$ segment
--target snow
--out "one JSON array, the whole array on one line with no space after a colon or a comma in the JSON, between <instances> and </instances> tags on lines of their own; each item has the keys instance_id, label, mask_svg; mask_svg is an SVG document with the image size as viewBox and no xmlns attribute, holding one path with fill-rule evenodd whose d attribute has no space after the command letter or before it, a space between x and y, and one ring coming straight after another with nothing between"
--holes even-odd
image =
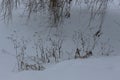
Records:
<instances>
[{"instance_id":1,"label":"snow","mask_svg":"<svg viewBox=\"0 0 120 80\"><path fill-rule=\"evenodd\" d=\"M47 33L48 30L45 28L47 24L45 24L41 22L36 18L35 17L33 22L31 18L31 20L30 23L25 22L25 20L24 15L21 16L20 10L17 11L19 12L15 14L20 14L13 17L13 22L9 24L5 24L2 22L0 22L0 80L120 80L120 62L119 64L120 58L119 54L120 55L119 51L120 45L120 36L119 38L120 30L120 25L115 23L119 23L120 19L120 12L118 8L117 7L119 6L114 6L117 2L115 4L115 1L112 7L112 11L111 12L111 7L108 11L105 18L103 36L104 38L102 39L109 38L110 40L110 45L112 45L113 46L115 51L114 52L113 54L117 54L118 56L98 57L94 56L87 59L81 59L64 61L56 64L50 64L46 65L46 69L43 71L27 71L17 72L16 69L16 60L14 55L15 51L13 47L13 45L11 41L7 39L13 32L15 29L20 40L24 35L25 39L31 39L34 32L40 32L44 37L46 32ZM76 30L78 30L78 28L83 28L84 26L82 25L86 25L85 20L86 22L87 18L84 18L85 13L83 12L84 13L81 12L82 15L79 17L78 16L80 12L79 13L75 13L80 10L75 9L71 15L72 15L70 20L69 20L64 24L63 33L65 37L66 41L64 45L65 50L70 52L73 53L74 43L70 41L72 41L70 37L72 36L71 34ZM30 48L31 45L29 43L28 47L31 49L27 51L29 54L33 52L34 53L33 49ZM83 19L82 20L82 21L79 20Z\"/></svg>"},{"instance_id":2,"label":"snow","mask_svg":"<svg viewBox=\"0 0 120 80\"><path fill-rule=\"evenodd\" d=\"M9 73L4 74L4 78L3 75L0 75L0 79L5 80L120 80L120 75L119 77L120 71L120 65L119 60L120 62L120 56L112 56L110 57L104 57L98 58L92 57L88 59L84 59L70 60L61 62L43 71L29 71L19 72L8 74Z\"/></svg>"}]
</instances>

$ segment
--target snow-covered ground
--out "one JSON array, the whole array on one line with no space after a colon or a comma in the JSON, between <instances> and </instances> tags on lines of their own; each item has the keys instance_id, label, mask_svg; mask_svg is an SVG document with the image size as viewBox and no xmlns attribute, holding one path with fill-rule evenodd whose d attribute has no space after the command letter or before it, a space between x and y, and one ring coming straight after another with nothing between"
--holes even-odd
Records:
<instances>
[{"instance_id":1,"label":"snow-covered ground","mask_svg":"<svg viewBox=\"0 0 120 80\"><path fill-rule=\"evenodd\" d=\"M114 56L110 57L94 58L92 57L88 59L82 59L72 60L64 61L53 66L43 71L34 72L34 71L19 72L15 73L11 73L11 74L8 72L1 74L0 77L1 80L120 80L120 65L119 60L120 62L120 56ZM1 71L1 67L0 69Z\"/></svg>"}]
</instances>

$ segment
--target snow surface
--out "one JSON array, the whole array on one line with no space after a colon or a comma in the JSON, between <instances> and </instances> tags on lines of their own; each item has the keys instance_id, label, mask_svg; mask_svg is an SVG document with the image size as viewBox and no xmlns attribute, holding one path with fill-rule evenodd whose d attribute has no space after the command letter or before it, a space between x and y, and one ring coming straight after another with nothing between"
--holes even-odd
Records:
<instances>
[{"instance_id":1,"label":"snow surface","mask_svg":"<svg viewBox=\"0 0 120 80\"><path fill-rule=\"evenodd\" d=\"M37 71L39 72L31 71L21 72L13 73L9 74L11 73L6 72L6 74L2 75L0 75L0 79L3 80L120 80L120 65L119 60L120 62L120 56L114 56L110 57L94 58L92 57L88 59L80 59L74 60L64 61L53 66L43 71Z\"/></svg>"}]
</instances>

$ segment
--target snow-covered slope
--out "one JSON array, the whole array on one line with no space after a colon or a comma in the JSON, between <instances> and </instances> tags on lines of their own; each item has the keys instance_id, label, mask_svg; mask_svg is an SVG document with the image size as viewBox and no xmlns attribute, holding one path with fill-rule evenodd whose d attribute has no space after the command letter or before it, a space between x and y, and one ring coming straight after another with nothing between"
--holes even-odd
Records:
<instances>
[{"instance_id":1,"label":"snow-covered slope","mask_svg":"<svg viewBox=\"0 0 120 80\"><path fill-rule=\"evenodd\" d=\"M37 72L29 71L25 72L13 73L11 75L7 75L7 72L3 79L1 78L2 76L0 75L0 79L3 80L120 80L120 65L119 60L120 62L120 56L116 57L118 56L114 56L112 57L95 58L83 59L71 60L62 62L53 66L54 67L49 68L44 71Z\"/></svg>"}]
</instances>

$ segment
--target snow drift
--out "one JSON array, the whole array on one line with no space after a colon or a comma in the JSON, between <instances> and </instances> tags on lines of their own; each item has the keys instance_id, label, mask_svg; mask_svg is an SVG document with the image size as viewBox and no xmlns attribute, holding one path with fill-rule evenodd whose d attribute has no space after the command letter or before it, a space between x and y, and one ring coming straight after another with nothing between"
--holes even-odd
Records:
<instances>
[{"instance_id":1,"label":"snow drift","mask_svg":"<svg viewBox=\"0 0 120 80\"><path fill-rule=\"evenodd\" d=\"M97 58L81 59L65 61L55 65L49 68L44 71L37 72L31 71L22 72L18 73L13 73L9 75L6 74L8 74L7 72L3 79L1 75L0 76L0 77L3 80L120 80L120 75L119 77L120 71L120 63L117 61L120 61L120 56L114 56L112 57L107 57Z\"/></svg>"}]
</instances>

